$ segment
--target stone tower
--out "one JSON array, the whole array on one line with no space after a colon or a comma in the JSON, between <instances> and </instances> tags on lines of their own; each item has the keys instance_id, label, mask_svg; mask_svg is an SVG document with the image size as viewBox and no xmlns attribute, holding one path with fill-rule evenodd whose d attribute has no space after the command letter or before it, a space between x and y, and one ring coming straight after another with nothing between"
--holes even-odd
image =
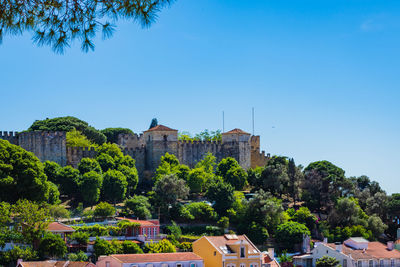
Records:
<instances>
[{"instance_id":1,"label":"stone tower","mask_svg":"<svg viewBox=\"0 0 400 267\"><path fill-rule=\"evenodd\" d=\"M232 130L224 133L222 133L223 157L232 157L236 159L241 166L245 169L250 168L251 164L251 153L250 138L251 134L243 131L243 130L236 128Z\"/></svg>"},{"instance_id":2,"label":"stone tower","mask_svg":"<svg viewBox=\"0 0 400 267\"><path fill-rule=\"evenodd\" d=\"M165 155L166 152L176 155L178 154L178 131L170 128L163 125L158 125L144 132L143 136L146 148L145 169L154 172L160 163L161 159L161 156Z\"/></svg>"}]
</instances>

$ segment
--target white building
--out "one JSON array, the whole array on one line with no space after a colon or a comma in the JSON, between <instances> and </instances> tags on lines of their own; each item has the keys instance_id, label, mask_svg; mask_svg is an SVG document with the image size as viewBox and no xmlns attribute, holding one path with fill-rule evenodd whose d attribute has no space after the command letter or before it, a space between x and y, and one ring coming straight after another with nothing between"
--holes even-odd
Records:
<instances>
[{"instance_id":1,"label":"white building","mask_svg":"<svg viewBox=\"0 0 400 267\"><path fill-rule=\"evenodd\" d=\"M316 243L314 249L309 253L292 257L295 266L312 267L316 267L316 260L324 256L328 256L336 258L343 267L400 267L400 252L393 249L393 242L389 242L385 245L379 242L372 242L360 237L352 237L342 243L328 243L324 242Z\"/></svg>"}]
</instances>

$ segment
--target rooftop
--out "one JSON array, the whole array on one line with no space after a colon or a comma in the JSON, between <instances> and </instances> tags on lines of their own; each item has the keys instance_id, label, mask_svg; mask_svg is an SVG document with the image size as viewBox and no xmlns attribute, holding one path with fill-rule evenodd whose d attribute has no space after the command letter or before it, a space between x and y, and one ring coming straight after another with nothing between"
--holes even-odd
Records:
<instances>
[{"instance_id":1,"label":"rooftop","mask_svg":"<svg viewBox=\"0 0 400 267\"><path fill-rule=\"evenodd\" d=\"M177 130L173 129L163 125L158 125L156 126L151 128L146 131L143 132L161 131L176 131L177 133Z\"/></svg>"},{"instance_id":2,"label":"rooftop","mask_svg":"<svg viewBox=\"0 0 400 267\"><path fill-rule=\"evenodd\" d=\"M231 134L243 134L250 135L250 133L248 133L238 128L236 128L232 130L227 132L222 133L222 135Z\"/></svg>"},{"instance_id":3,"label":"rooftop","mask_svg":"<svg viewBox=\"0 0 400 267\"><path fill-rule=\"evenodd\" d=\"M155 262L178 261L187 261L202 260L202 258L192 252L179 252L177 253L166 253L144 254L120 254L110 255L114 258L124 263L129 263L150 262Z\"/></svg>"},{"instance_id":4,"label":"rooftop","mask_svg":"<svg viewBox=\"0 0 400 267\"><path fill-rule=\"evenodd\" d=\"M386 245L379 242L369 242L368 247L367 249L363 250L358 249L354 249L344 244L342 246L342 252L347 255L351 255L352 258L356 260L361 259L372 259L393 258L400 259L400 252L394 249L393 250L389 250ZM333 249L337 248L336 247L334 243L329 243L325 245L327 245Z\"/></svg>"},{"instance_id":5,"label":"rooftop","mask_svg":"<svg viewBox=\"0 0 400 267\"><path fill-rule=\"evenodd\" d=\"M61 223L57 222L53 222L48 225L47 230L51 232L74 232L75 230L71 227Z\"/></svg>"},{"instance_id":6,"label":"rooftop","mask_svg":"<svg viewBox=\"0 0 400 267\"><path fill-rule=\"evenodd\" d=\"M227 235L223 236L204 236L204 239L205 238L218 249L220 253L225 254L231 253L233 252L230 248L229 246L235 245L239 244L243 242L248 244L250 253L260 253L260 252L254 244L244 235Z\"/></svg>"},{"instance_id":7,"label":"rooftop","mask_svg":"<svg viewBox=\"0 0 400 267\"><path fill-rule=\"evenodd\" d=\"M142 226L155 226L159 225L159 223L155 223L157 222L150 220L152 221L148 220L140 220L128 218L120 217L116 217L117 220L128 220L126 221L137 223L141 225Z\"/></svg>"},{"instance_id":8,"label":"rooftop","mask_svg":"<svg viewBox=\"0 0 400 267\"><path fill-rule=\"evenodd\" d=\"M88 262L66 261L55 261L50 260L46 261L34 261L20 262L18 266L29 267L84 267L92 263Z\"/></svg>"}]
</instances>

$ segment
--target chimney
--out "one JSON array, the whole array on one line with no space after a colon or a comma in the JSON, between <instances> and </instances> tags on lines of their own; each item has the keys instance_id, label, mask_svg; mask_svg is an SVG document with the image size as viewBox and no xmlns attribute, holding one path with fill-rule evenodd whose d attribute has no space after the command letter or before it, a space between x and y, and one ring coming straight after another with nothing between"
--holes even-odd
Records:
<instances>
[{"instance_id":1,"label":"chimney","mask_svg":"<svg viewBox=\"0 0 400 267\"><path fill-rule=\"evenodd\" d=\"M388 241L387 244L387 249L390 251L394 249L394 242L392 241Z\"/></svg>"},{"instance_id":2,"label":"chimney","mask_svg":"<svg viewBox=\"0 0 400 267\"><path fill-rule=\"evenodd\" d=\"M274 248L268 248L268 254L272 261L273 259L274 261Z\"/></svg>"},{"instance_id":3,"label":"chimney","mask_svg":"<svg viewBox=\"0 0 400 267\"><path fill-rule=\"evenodd\" d=\"M341 252L342 252L342 244L340 242L336 242L335 245L335 247L336 251Z\"/></svg>"},{"instance_id":4,"label":"chimney","mask_svg":"<svg viewBox=\"0 0 400 267\"><path fill-rule=\"evenodd\" d=\"M323 240L323 243L326 244L328 243L328 238L325 237Z\"/></svg>"}]
</instances>

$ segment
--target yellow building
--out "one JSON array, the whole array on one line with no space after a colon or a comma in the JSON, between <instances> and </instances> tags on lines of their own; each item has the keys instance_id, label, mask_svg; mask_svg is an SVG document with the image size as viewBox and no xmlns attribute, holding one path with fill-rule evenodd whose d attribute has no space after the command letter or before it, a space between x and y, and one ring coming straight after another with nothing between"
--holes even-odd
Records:
<instances>
[{"instance_id":1,"label":"yellow building","mask_svg":"<svg viewBox=\"0 0 400 267\"><path fill-rule=\"evenodd\" d=\"M238 235L225 235L223 236L204 236L194 242L193 243L193 252L204 259L204 267L262 267L262 254L252 242L244 235L236 236Z\"/></svg>"}]
</instances>

